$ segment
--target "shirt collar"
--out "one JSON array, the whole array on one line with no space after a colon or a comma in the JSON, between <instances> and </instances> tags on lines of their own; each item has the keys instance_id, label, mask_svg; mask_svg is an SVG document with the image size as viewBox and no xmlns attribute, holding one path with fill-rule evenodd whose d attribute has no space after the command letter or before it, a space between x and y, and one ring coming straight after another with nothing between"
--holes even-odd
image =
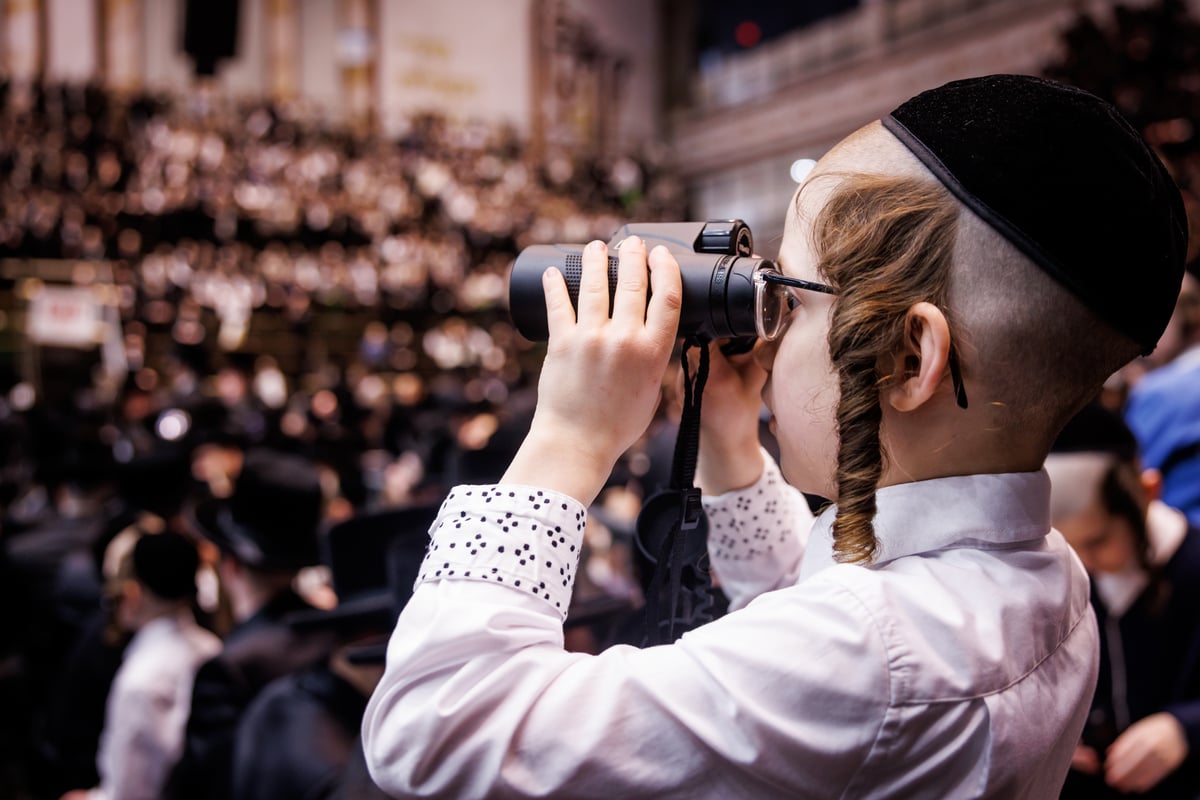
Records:
<instances>
[{"instance_id":1,"label":"shirt collar","mask_svg":"<svg viewBox=\"0 0 1200 800\"><path fill-rule=\"evenodd\" d=\"M889 486L878 491L875 523L878 551L870 566L877 567L905 556L956 547L1000 547L1044 537L1050 530L1050 481L1045 469L1034 472L955 476ZM832 547L832 528L837 506L830 506L815 520L801 572L801 580L835 563Z\"/></svg>"}]
</instances>

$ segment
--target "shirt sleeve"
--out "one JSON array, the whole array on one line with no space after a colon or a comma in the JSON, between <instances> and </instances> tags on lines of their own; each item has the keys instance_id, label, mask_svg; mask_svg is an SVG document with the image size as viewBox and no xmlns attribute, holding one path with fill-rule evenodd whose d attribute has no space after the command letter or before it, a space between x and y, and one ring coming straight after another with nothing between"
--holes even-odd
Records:
<instances>
[{"instance_id":1,"label":"shirt sleeve","mask_svg":"<svg viewBox=\"0 0 1200 800\"><path fill-rule=\"evenodd\" d=\"M441 509L419 579L390 639L385 673L369 702L363 722L364 751L372 779L393 796L499 797L540 796L605 797L795 796L796 787L808 787L815 796L840 796L868 754L886 714L889 690L886 652L881 638L853 593L817 579L764 596L752 605L691 632L674 644L644 649L618 645L596 656L564 651L562 625L582 539L584 509L572 499L541 490L500 487L456 487Z\"/></svg>"},{"instance_id":2,"label":"shirt sleeve","mask_svg":"<svg viewBox=\"0 0 1200 800\"><path fill-rule=\"evenodd\" d=\"M137 686L122 687L119 701L109 705L111 717L106 721L107 745L98 797L125 800L155 800L158 796L173 755L170 751L170 715L175 702L169 687Z\"/></svg>"},{"instance_id":3,"label":"shirt sleeve","mask_svg":"<svg viewBox=\"0 0 1200 800\"><path fill-rule=\"evenodd\" d=\"M1189 701L1170 704L1164 710L1173 715L1180 723L1184 731L1188 744L1190 754L1200 753L1200 700L1189 700Z\"/></svg>"},{"instance_id":4,"label":"shirt sleeve","mask_svg":"<svg viewBox=\"0 0 1200 800\"><path fill-rule=\"evenodd\" d=\"M729 599L731 609L740 608L762 593L794 584L798 577L812 523L814 518L802 493L787 484L774 460L763 450L764 473L756 483L744 489L702 499L709 518L709 556L722 589Z\"/></svg>"}]
</instances>

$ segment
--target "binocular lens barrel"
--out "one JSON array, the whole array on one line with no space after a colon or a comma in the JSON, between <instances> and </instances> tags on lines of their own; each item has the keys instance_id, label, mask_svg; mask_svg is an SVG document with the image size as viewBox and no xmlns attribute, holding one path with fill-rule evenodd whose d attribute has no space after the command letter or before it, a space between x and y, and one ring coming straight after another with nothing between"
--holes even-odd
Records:
<instances>
[{"instance_id":1,"label":"binocular lens barrel","mask_svg":"<svg viewBox=\"0 0 1200 800\"><path fill-rule=\"evenodd\" d=\"M717 339L756 336L754 305L754 273L765 265L773 269L773 264L766 259L726 254L674 253L681 270L683 297L678 336ZM512 269L509 290L510 313L518 333L532 341L545 341L548 337L547 322L542 276L549 267L554 266L564 275L573 307L577 307L584 245L575 244L530 246L521 252ZM618 259L615 254L608 257L608 273L610 313L617 280Z\"/></svg>"}]
</instances>

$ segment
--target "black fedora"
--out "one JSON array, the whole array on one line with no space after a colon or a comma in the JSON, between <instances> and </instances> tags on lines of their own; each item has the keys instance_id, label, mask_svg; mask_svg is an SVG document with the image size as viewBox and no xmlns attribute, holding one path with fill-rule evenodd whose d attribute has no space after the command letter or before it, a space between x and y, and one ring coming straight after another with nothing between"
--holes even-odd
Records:
<instances>
[{"instance_id":1,"label":"black fedora","mask_svg":"<svg viewBox=\"0 0 1200 800\"><path fill-rule=\"evenodd\" d=\"M323 497L318 470L313 463L301 457L265 449L247 451L231 497L224 501L211 500L198 506L194 512L194 520L199 531L224 551L250 567L267 571L290 571L320 563L318 535L322 523Z\"/></svg>"},{"instance_id":2,"label":"black fedora","mask_svg":"<svg viewBox=\"0 0 1200 800\"><path fill-rule=\"evenodd\" d=\"M183 509L195 485L191 469L191 448L164 442L157 442L153 448L136 454L128 461L116 463L116 476L121 498L132 509L145 510L165 519L171 517Z\"/></svg>"},{"instance_id":3,"label":"black fedora","mask_svg":"<svg viewBox=\"0 0 1200 800\"><path fill-rule=\"evenodd\" d=\"M333 609L296 612L288 617L288 623L296 628L335 628L345 632L367 632L371 630L389 630L410 597L429 541L429 529L437 515L439 504L425 504L364 513L331 526L321 537L322 562L330 568L334 590L339 602Z\"/></svg>"}]
</instances>

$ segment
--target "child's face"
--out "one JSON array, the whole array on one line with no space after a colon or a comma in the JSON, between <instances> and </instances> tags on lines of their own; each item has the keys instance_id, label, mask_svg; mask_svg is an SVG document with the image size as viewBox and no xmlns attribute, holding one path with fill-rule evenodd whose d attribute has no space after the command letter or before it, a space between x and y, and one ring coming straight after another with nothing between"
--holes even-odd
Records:
<instances>
[{"instance_id":1,"label":"child's face","mask_svg":"<svg viewBox=\"0 0 1200 800\"><path fill-rule=\"evenodd\" d=\"M789 314L787 327L780 339L756 347L757 360L770 374L762 396L771 413L771 427L779 442L782 472L790 483L800 489L832 500L836 499L835 471L837 448L835 417L839 398L838 384L830 361L827 340L834 297L830 295L794 289L799 304ZM819 167L808 179L806 188L794 197L788 212L777 264L785 275L822 283L812 250L810 233L812 222L834 183L830 180L813 180Z\"/></svg>"},{"instance_id":2,"label":"child's face","mask_svg":"<svg viewBox=\"0 0 1200 800\"><path fill-rule=\"evenodd\" d=\"M1074 549L1088 572L1094 574L1116 573L1137 567L1136 535L1127 519L1120 515L1108 512L1098 498L1077 513L1055 521L1055 526Z\"/></svg>"}]
</instances>

